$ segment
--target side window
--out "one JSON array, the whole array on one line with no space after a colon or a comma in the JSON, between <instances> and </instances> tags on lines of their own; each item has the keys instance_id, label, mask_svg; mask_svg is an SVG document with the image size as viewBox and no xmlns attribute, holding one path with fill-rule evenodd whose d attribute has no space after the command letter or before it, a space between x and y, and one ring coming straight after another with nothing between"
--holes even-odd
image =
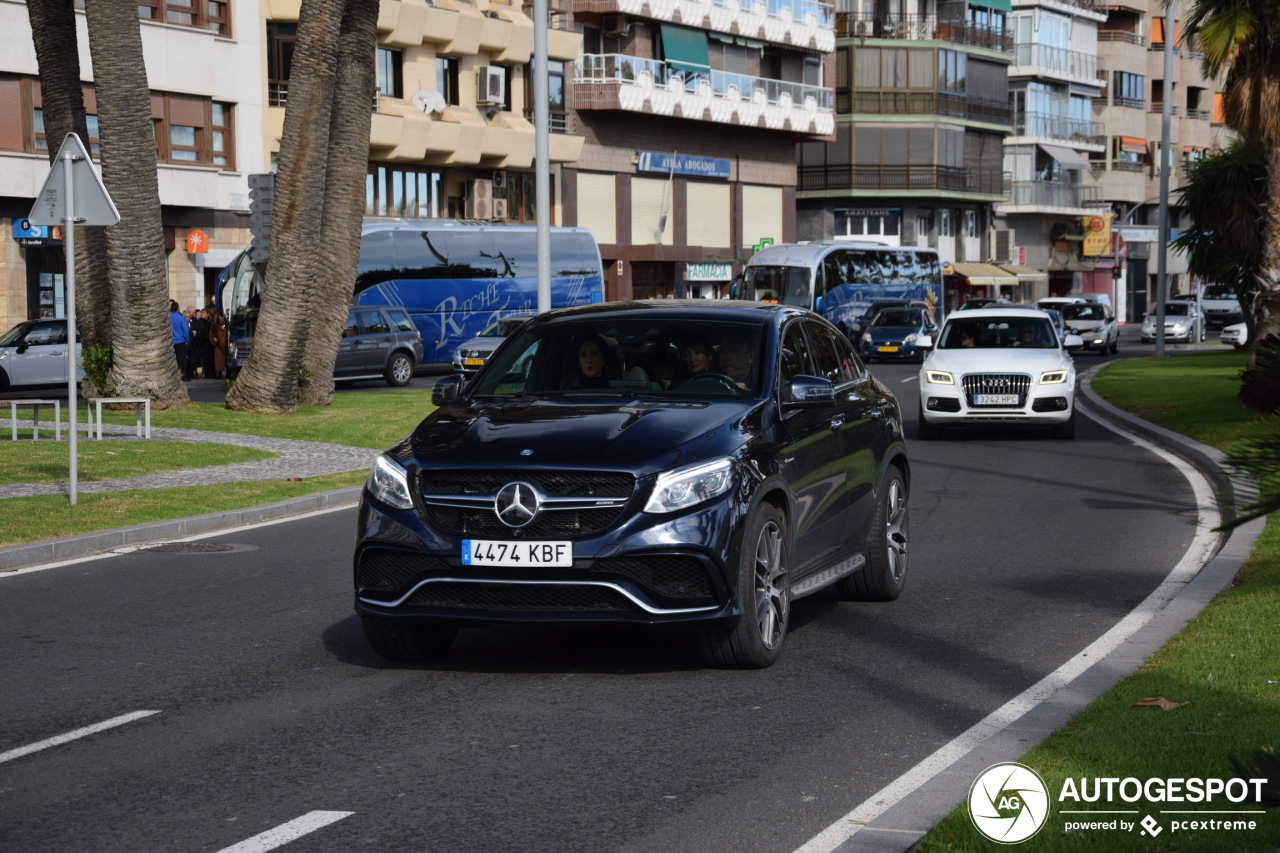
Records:
<instances>
[{"instance_id":1,"label":"side window","mask_svg":"<svg viewBox=\"0 0 1280 853\"><path fill-rule=\"evenodd\" d=\"M416 329L412 322L404 312L399 310L394 310L387 312L396 329L403 332L414 332Z\"/></svg>"},{"instance_id":2,"label":"side window","mask_svg":"<svg viewBox=\"0 0 1280 853\"><path fill-rule=\"evenodd\" d=\"M343 333L343 337L353 337L360 333L359 323L357 313L353 311L349 313Z\"/></svg>"},{"instance_id":3,"label":"side window","mask_svg":"<svg viewBox=\"0 0 1280 853\"><path fill-rule=\"evenodd\" d=\"M809 345L803 333L800 323L796 322L787 327L784 333L779 364L781 383L785 384L798 375L812 375L814 370L809 350Z\"/></svg>"},{"instance_id":4,"label":"side window","mask_svg":"<svg viewBox=\"0 0 1280 853\"><path fill-rule=\"evenodd\" d=\"M390 332L390 327L379 311L373 310L359 312L360 316L360 323L365 334L384 334Z\"/></svg>"},{"instance_id":5,"label":"side window","mask_svg":"<svg viewBox=\"0 0 1280 853\"><path fill-rule=\"evenodd\" d=\"M65 343L65 335L64 328L59 324L42 323L36 325L29 329L25 337L25 342L30 345L48 345Z\"/></svg>"},{"instance_id":6,"label":"side window","mask_svg":"<svg viewBox=\"0 0 1280 853\"><path fill-rule=\"evenodd\" d=\"M855 379L853 364L841 352L837 345L838 334L824 326L817 323L810 322L806 324L812 344L816 375L829 380L836 386Z\"/></svg>"}]
</instances>

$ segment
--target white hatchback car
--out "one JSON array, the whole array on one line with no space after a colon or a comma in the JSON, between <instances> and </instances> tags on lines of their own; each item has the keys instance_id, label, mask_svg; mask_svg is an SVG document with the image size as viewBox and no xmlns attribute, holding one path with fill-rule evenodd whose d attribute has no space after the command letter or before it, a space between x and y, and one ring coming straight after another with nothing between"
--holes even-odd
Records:
<instances>
[{"instance_id":1,"label":"white hatchback car","mask_svg":"<svg viewBox=\"0 0 1280 853\"><path fill-rule=\"evenodd\" d=\"M937 339L926 341L931 346L919 374L920 407L919 426L921 439L936 439L944 426L1049 426L1058 438L1074 438L1075 429L1074 393L1076 372L1070 352L1084 345L1079 335L1069 334L1060 341L1045 311L990 308L951 314Z\"/></svg>"},{"instance_id":2,"label":"white hatchback car","mask_svg":"<svg viewBox=\"0 0 1280 853\"><path fill-rule=\"evenodd\" d=\"M1231 345L1238 350L1243 348L1246 344L1248 335L1246 323L1242 322L1229 325L1222 329L1220 335L1220 341L1222 344Z\"/></svg>"}]
</instances>

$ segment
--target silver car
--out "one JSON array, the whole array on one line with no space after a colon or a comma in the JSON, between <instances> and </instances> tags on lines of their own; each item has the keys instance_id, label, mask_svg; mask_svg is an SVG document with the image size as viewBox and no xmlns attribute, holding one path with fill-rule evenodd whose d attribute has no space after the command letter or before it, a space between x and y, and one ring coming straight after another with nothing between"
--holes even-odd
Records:
<instances>
[{"instance_id":1,"label":"silver car","mask_svg":"<svg viewBox=\"0 0 1280 853\"><path fill-rule=\"evenodd\" d=\"M65 319L43 319L20 323L0 336L0 392L13 387L35 387L65 384L67 380L67 336ZM83 369L79 369L77 379L83 379ZM80 356L80 346L77 342L77 361Z\"/></svg>"},{"instance_id":2,"label":"silver car","mask_svg":"<svg viewBox=\"0 0 1280 853\"><path fill-rule=\"evenodd\" d=\"M1190 343L1198 343L1204 340L1205 327L1204 318L1193 301L1179 300L1172 300L1165 303L1165 340L1170 341L1178 341ZM1141 340L1145 343L1153 342L1156 337L1156 310L1152 309L1145 317L1141 330Z\"/></svg>"},{"instance_id":3,"label":"silver car","mask_svg":"<svg viewBox=\"0 0 1280 853\"><path fill-rule=\"evenodd\" d=\"M453 370L469 375L478 371L503 341L530 318L533 314L509 315L493 321L476 336L464 342L455 349L451 364Z\"/></svg>"}]
</instances>

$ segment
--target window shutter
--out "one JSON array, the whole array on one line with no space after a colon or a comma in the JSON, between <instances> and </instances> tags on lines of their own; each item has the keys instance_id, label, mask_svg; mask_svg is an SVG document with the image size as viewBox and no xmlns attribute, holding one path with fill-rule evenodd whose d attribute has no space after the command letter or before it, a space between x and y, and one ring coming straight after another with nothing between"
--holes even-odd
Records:
<instances>
[{"instance_id":1,"label":"window shutter","mask_svg":"<svg viewBox=\"0 0 1280 853\"><path fill-rule=\"evenodd\" d=\"M11 77L0 77L0 149L23 151L26 147L25 130L28 124L23 115L20 79Z\"/></svg>"},{"instance_id":2,"label":"window shutter","mask_svg":"<svg viewBox=\"0 0 1280 853\"><path fill-rule=\"evenodd\" d=\"M201 98L172 94L168 96L169 102L169 122L171 126L184 126L202 128L206 126L206 101Z\"/></svg>"}]
</instances>

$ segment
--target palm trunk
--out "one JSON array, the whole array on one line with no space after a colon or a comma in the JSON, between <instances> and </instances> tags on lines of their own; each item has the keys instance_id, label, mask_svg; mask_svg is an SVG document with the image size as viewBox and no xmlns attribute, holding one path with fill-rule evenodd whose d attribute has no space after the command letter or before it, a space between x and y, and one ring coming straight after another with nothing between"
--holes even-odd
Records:
<instances>
[{"instance_id":1,"label":"palm trunk","mask_svg":"<svg viewBox=\"0 0 1280 853\"><path fill-rule=\"evenodd\" d=\"M299 14L298 35L290 73L289 94L280 152L269 261L251 357L226 398L231 409L269 413L285 413L297 407L300 385L309 381L303 362L311 319L316 307L313 285L322 277L331 274L319 264L318 249L326 242L321 229L322 212L315 205L325 199L326 172L337 63L337 46L345 3L341 0L303 0Z\"/></svg>"},{"instance_id":2,"label":"palm trunk","mask_svg":"<svg viewBox=\"0 0 1280 853\"><path fill-rule=\"evenodd\" d=\"M90 46L96 84L101 141L103 180L126 226L106 229L107 259L112 284L110 303L113 367L108 380L118 396L148 396L159 409L185 404L189 399L175 362L167 308L168 292L150 94L143 58L141 32L136 6L109 0L85 0Z\"/></svg>"},{"instance_id":3,"label":"palm trunk","mask_svg":"<svg viewBox=\"0 0 1280 853\"><path fill-rule=\"evenodd\" d=\"M73 4L64 0L29 0L27 7L40 74L43 119L49 157L54 159L66 134L76 132L88 148L89 137L78 56L76 19ZM77 324L84 347L110 345L110 300L106 261L106 239L103 227L81 227L77 229L75 268Z\"/></svg>"},{"instance_id":4,"label":"palm trunk","mask_svg":"<svg viewBox=\"0 0 1280 853\"><path fill-rule=\"evenodd\" d=\"M321 229L326 238L317 249L318 260L327 274L319 277L302 368L311 380L299 390L299 406L328 405L332 400L335 363L357 273L361 227L365 206L365 189L371 121L370 102L375 83L377 0L347 0L338 46L337 77L330 126L329 153Z\"/></svg>"}]
</instances>

